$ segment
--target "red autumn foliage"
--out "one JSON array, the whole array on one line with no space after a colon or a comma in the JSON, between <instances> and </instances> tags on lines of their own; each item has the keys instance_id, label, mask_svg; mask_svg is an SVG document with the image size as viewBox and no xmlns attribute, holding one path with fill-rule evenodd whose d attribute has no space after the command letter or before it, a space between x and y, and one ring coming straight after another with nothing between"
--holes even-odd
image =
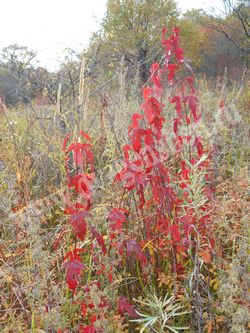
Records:
<instances>
[{"instance_id":1,"label":"red autumn foliage","mask_svg":"<svg viewBox=\"0 0 250 333\"><path fill-rule=\"evenodd\" d=\"M65 214L69 215L69 223L71 226L76 240L84 241L86 234L89 228L93 238L96 239L104 254L106 253L106 249L103 238L94 227L90 226L87 221L92 205L92 188L95 176L94 171L94 160L91 148L91 139L85 132L81 131L74 137L70 134L66 136L63 145L63 150L65 154L65 166L67 181L68 193L66 193L65 199L66 205ZM83 251L76 248L76 241L74 251L66 253L64 266L67 270L66 279L69 289L75 291L79 282L79 278L84 266L81 257L78 253Z\"/></svg>"},{"instance_id":2,"label":"red autumn foliage","mask_svg":"<svg viewBox=\"0 0 250 333\"><path fill-rule=\"evenodd\" d=\"M129 142L122 147L123 163L121 170L115 175L113 184L122 194L119 204L108 213L110 243L107 249L102 235L88 221L93 202L92 193L93 183L95 178L93 157L90 137L82 131L75 136L68 135L64 140L65 164L68 190L65 197L66 205L65 214L69 215L69 220L75 239L75 249L66 254L64 266L67 270L66 279L69 288L75 292L78 285L80 276L85 267L80 256L81 250L77 248L77 241L84 241L88 231L101 249L103 255L109 254L113 249L119 261L114 269L139 273L140 286L150 284L153 278L148 276L151 271L155 280L164 270L164 260L176 278L181 280L190 261L190 249L194 250L198 244L195 236L199 235L199 245L207 250L201 252L206 263L211 256L210 252L213 242L210 225L211 191L207 186L202 193L206 199L198 208L193 206L190 188L192 180L192 168L198 164L198 170L203 172L209 180L210 161L208 149L204 147L202 138L193 125L199 122L201 115L195 85L195 78L192 71L189 76L182 77L182 69L185 64L184 53L179 44L179 28L174 28L171 36L167 39L167 31L164 27L162 34L162 43L164 50L164 64L154 63L151 67L151 76L148 84L142 91L143 96L142 113L133 113L128 132ZM79 332L96 333L95 323L99 316L89 314L96 309L96 305L91 301L81 304L82 317L87 318L87 324L79 326ZM173 125L173 133L165 133L164 125L167 123L164 115L165 107L163 101L165 84L167 78L171 93L168 104L175 108L176 115L167 122ZM138 318L134 306L128 301L132 298L127 289L128 297L121 295L117 301L119 314ZM106 277L109 283L113 283L113 267L102 263L98 255L92 255L94 265L99 265L95 272L98 277L108 270ZM106 299L102 299L99 308L108 306ZM85 290L87 296L90 290L88 285ZM98 281L96 285L99 291L101 286Z\"/></svg>"},{"instance_id":3,"label":"red autumn foliage","mask_svg":"<svg viewBox=\"0 0 250 333\"><path fill-rule=\"evenodd\" d=\"M206 153L206 162L199 162L199 169L205 172L209 178L209 154L204 148L201 136L195 130L194 124L198 123L201 117L198 98L196 94L194 74L184 77L176 77L182 74L182 67L185 66L184 53L179 44L179 28L174 28L171 36L167 39L167 30L163 28L162 41L165 52L165 60L163 66L157 63L152 64L149 85L143 89L143 95L142 114L134 113L128 131L129 143L123 146L123 161L124 167L115 175L115 184L119 183L122 189L122 198L124 197L124 193L133 198L138 216L142 216L142 234L138 233L132 237L129 231L133 230L132 220L134 220L133 210L127 210L126 205L113 208L109 215L110 238L112 247L119 248L119 256L126 256L126 258L132 258L139 263L142 274L148 265L153 265L156 274L161 272L161 265L154 267L156 254L161 262L166 258L171 264L173 272L175 272L181 277L185 270L185 266L190 257L189 248L197 246L194 237L194 230L199 233L200 242L206 244L211 247L212 243L210 214L205 212L209 212L211 208L209 196L199 208L199 213L192 207L192 198L189 190L191 169ZM165 121L163 100L164 84L164 77L167 77L173 94L168 101L175 107L176 115L172 120L174 137L163 135ZM125 312L127 303L121 296L119 302L120 306ZM146 250L149 243L154 249L153 253ZM171 151L167 151L166 142L171 146ZM143 284L147 285L147 278L144 276ZM210 191L205 188L204 196ZM203 215L202 223L199 215ZM126 210L126 217L123 211ZM120 239L127 239L125 242ZM119 232L114 234L114 230Z\"/></svg>"},{"instance_id":4,"label":"red autumn foliage","mask_svg":"<svg viewBox=\"0 0 250 333\"><path fill-rule=\"evenodd\" d=\"M121 295L118 301L118 313L122 315L128 314L131 318L138 318L138 314L136 313L134 305L128 302L127 298Z\"/></svg>"}]
</instances>

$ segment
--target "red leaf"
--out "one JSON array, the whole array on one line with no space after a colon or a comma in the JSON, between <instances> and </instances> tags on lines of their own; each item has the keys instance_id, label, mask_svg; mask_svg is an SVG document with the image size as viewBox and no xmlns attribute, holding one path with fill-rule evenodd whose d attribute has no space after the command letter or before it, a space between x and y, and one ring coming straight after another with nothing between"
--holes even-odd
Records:
<instances>
[{"instance_id":1,"label":"red leaf","mask_svg":"<svg viewBox=\"0 0 250 333\"><path fill-rule=\"evenodd\" d=\"M113 277L112 273L108 273L108 277L109 283L112 283L113 281Z\"/></svg>"},{"instance_id":2,"label":"red leaf","mask_svg":"<svg viewBox=\"0 0 250 333\"><path fill-rule=\"evenodd\" d=\"M91 149L90 150L91 145L89 144L75 143L73 143L68 147L67 152L67 153L72 152L73 154L73 159L76 165L82 167L84 163L88 163L92 164L94 159L93 156Z\"/></svg>"},{"instance_id":3,"label":"red leaf","mask_svg":"<svg viewBox=\"0 0 250 333\"><path fill-rule=\"evenodd\" d=\"M163 117L156 116L153 121L152 124L156 128L157 132L156 134L157 138L157 140L160 140L161 136L161 132L163 124L165 120L165 118Z\"/></svg>"},{"instance_id":4,"label":"red leaf","mask_svg":"<svg viewBox=\"0 0 250 333\"><path fill-rule=\"evenodd\" d=\"M179 125L181 124L181 122L179 118L175 118L173 119L174 123L174 126L173 127L175 135L179 135L178 134Z\"/></svg>"},{"instance_id":5,"label":"red leaf","mask_svg":"<svg viewBox=\"0 0 250 333\"><path fill-rule=\"evenodd\" d=\"M189 169L187 169L186 164L186 162L185 161L181 161L181 175L183 180L188 180L189 178Z\"/></svg>"},{"instance_id":6,"label":"red leaf","mask_svg":"<svg viewBox=\"0 0 250 333\"><path fill-rule=\"evenodd\" d=\"M153 91L151 87L146 87L145 89L144 87L143 94L144 100L147 101L147 100L151 95L152 97Z\"/></svg>"},{"instance_id":7,"label":"red leaf","mask_svg":"<svg viewBox=\"0 0 250 333\"><path fill-rule=\"evenodd\" d=\"M160 104L156 98L154 97L149 97L146 102L143 106L145 111L145 115L147 120L150 124L152 123L155 117L160 115L162 111L161 112Z\"/></svg>"},{"instance_id":8,"label":"red leaf","mask_svg":"<svg viewBox=\"0 0 250 333\"><path fill-rule=\"evenodd\" d=\"M74 233L75 233L76 237L83 241L85 237L87 229L87 224L84 218L84 217L86 214L85 212L81 212L75 211L70 217L70 224L72 225Z\"/></svg>"},{"instance_id":9,"label":"red leaf","mask_svg":"<svg viewBox=\"0 0 250 333\"><path fill-rule=\"evenodd\" d=\"M80 210L87 211L89 209L87 205L86 207L86 204L84 204L77 202L73 204L71 204L68 200L67 203L68 205L66 209L65 207L64 214L68 214L69 215L73 214L77 211ZM64 199L67 200L67 198ZM85 213L86 215L88 214L86 213Z\"/></svg>"},{"instance_id":10,"label":"red leaf","mask_svg":"<svg viewBox=\"0 0 250 333\"><path fill-rule=\"evenodd\" d=\"M94 313L90 318L91 323L92 325L97 321L97 317Z\"/></svg>"},{"instance_id":11,"label":"red leaf","mask_svg":"<svg viewBox=\"0 0 250 333\"><path fill-rule=\"evenodd\" d=\"M198 110L198 100L196 96L192 95L185 97L185 101L188 101L188 104L192 114L194 120L196 123L199 119L197 112Z\"/></svg>"},{"instance_id":12,"label":"red leaf","mask_svg":"<svg viewBox=\"0 0 250 333\"><path fill-rule=\"evenodd\" d=\"M176 272L181 275L185 272L185 268L180 262L176 264L175 269L176 267Z\"/></svg>"},{"instance_id":13,"label":"red leaf","mask_svg":"<svg viewBox=\"0 0 250 333\"><path fill-rule=\"evenodd\" d=\"M138 193L140 203L139 207L140 209L144 206L145 202L144 191L144 189L142 185L139 185L139 187L137 191L137 195Z\"/></svg>"},{"instance_id":14,"label":"red leaf","mask_svg":"<svg viewBox=\"0 0 250 333\"><path fill-rule=\"evenodd\" d=\"M181 239L180 230L179 226L175 225L172 225L171 227L171 231L172 237L175 243L176 242L180 242Z\"/></svg>"},{"instance_id":15,"label":"red leaf","mask_svg":"<svg viewBox=\"0 0 250 333\"><path fill-rule=\"evenodd\" d=\"M144 138L145 145L152 145L153 143L153 134L151 130L146 130L138 128L133 130L132 130L130 134L130 137L134 151L138 152L139 153L143 145L143 140Z\"/></svg>"},{"instance_id":16,"label":"red leaf","mask_svg":"<svg viewBox=\"0 0 250 333\"><path fill-rule=\"evenodd\" d=\"M127 298L121 295L118 301L118 313L122 315L127 314L131 317L133 318L137 318L139 317L135 310L135 306L128 302Z\"/></svg>"},{"instance_id":17,"label":"red leaf","mask_svg":"<svg viewBox=\"0 0 250 333\"><path fill-rule=\"evenodd\" d=\"M173 51L178 62L182 62L183 60L183 55L184 51L179 46L179 35L180 29L178 27L174 27L172 31L173 31L173 37L172 35L173 45Z\"/></svg>"},{"instance_id":18,"label":"red leaf","mask_svg":"<svg viewBox=\"0 0 250 333\"><path fill-rule=\"evenodd\" d=\"M178 69L178 65L176 64L169 64L167 67L168 72L169 70L168 75L168 79L170 82L174 79L175 75L175 71Z\"/></svg>"},{"instance_id":19,"label":"red leaf","mask_svg":"<svg viewBox=\"0 0 250 333\"><path fill-rule=\"evenodd\" d=\"M171 99L170 100L171 103L175 103L175 109L179 118L181 118L181 101L180 96L175 96Z\"/></svg>"},{"instance_id":20,"label":"red leaf","mask_svg":"<svg viewBox=\"0 0 250 333\"><path fill-rule=\"evenodd\" d=\"M225 100L221 100L219 104L219 106L222 110L225 106Z\"/></svg>"},{"instance_id":21,"label":"red leaf","mask_svg":"<svg viewBox=\"0 0 250 333\"><path fill-rule=\"evenodd\" d=\"M82 303L81 303L81 313L83 317L85 317L87 313L87 309L86 304Z\"/></svg>"},{"instance_id":22,"label":"red leaf","mask_svg":"<svg viewBox=\"0 0 250 333\"><path fill-rule=\"evenodd\" d=\"M80 253L84 252L84 250L79 248L77 248L72 251L67 252L64 257L64 262L67 259L71 260L78 259L80 262L81 260L81 258L78 253Z\"/></svg>"},{"instance_id":23,"label":"red leaf","mask_svg":"<svg viewBox=\"0 0 250 333\"><path fill-rule=\"evenodd\" d=\"M63 267L67 269L66 277L66 281L68 285L69 289L75 291L79 281L79 277L84 267L84 266L81 261L78 260L78 259L74 259L68 261L63 264Z\"/></svg>"},{"instance_id":24,"label":"red leaf","mask_svg":"<svg viewBox=\"0 0 250 333\"><path fill-rule=\"evenodd\" d=\"M64 139L63 142L63 151L66 151L67 145L69 140L71 136L71 134L67 134Z\"/></svg>"},{"instance_id":25,"label":"red leaf","mask_svg":"<svg viewBox=\"0 0 250 333\"><path fill-rule=\"evenodd\" d=\"M194 82L194 77L192 76L188 77L185 78L185 79L189 84L190 87L193 94L195 93Z\"/></svg>"},{"instance_id":26,"label":"red leaf","mask_svg":"<svg viewBox=\"0 0 250 333\"><path fill-rule=\"evenodd\" d=\"M107 254L105 253L107 252L104 240L101 234L99 233L98 232L94 227L91 227L91 229L92 237L95 238L99 246L101 247L103 254Z\"/></svg>"},{"instance_id":27,"label":"red leaf","mask_svg":"<svg viewBox=\"0 0 250 333\"><path fill-rule=\"evenodd\" d=\"M118 230L120 233L122 230L123 223L127 220L126 219L125 213L128 212L124 209L120 208L114 208L109 214L109 219L111 223L110 224L110 228L113 230Z\"/></svg>"},{"instance_id":28,"label":"red leaf","mask_svg":"<svg viewBox=\"0 0 250 333\"><path fill-rule=\"evenodd\" d=\"M139 152L142 147L142 133L140 133L144 130L140 129L134 129L130 134L130 138L132 143L133 149L137 152Z\"/></svg>"},{"instance_id":29,"label":"red leaf","mask_svg":"<svg viewBox=\"0 0 250 333\"><path fill-rule=\"evenodd\" d=\"M85 132L81 130L80 129L79 134L83 137L89 142L91 142L90 136Z\"/></svg>"},{"instance_id":30,"label":"red leaf","mask_svg":"<svg viewBox=\"0 0 250 333\"><path fill-rule=\"evenodd\" d=\"M153 63L151 66L150 70L151 74L151 82L153 82L157 94L160 94L162 91L161 79L162 71L159 64L157 63Z\"/></svg>"},{"instance_id":31,"label":"red leaf","mask_svg":"<svg viewBox=\"0 0 250 333\"><path fill-rule=\"evenodd\" d=\"M134 129L139 127L139 125L138 121L143 119L143 116L141 114L135 113L132 115L132 123L130 128L131 129L129 130Z\"/></svg>"},{"instance_id":32,"label":"red leaf","mask_svg":"<svg viewBox=\"0 0 250 333\"><path fill-rule=\"evenodd\" d=\"M84 327L82 326L79 327L80 333L96 333L96 329L93 325L89 325Z\"/></svg>"},{"instance_id":33,"label":"red leaf","mask_svg":"<svg viewBox=\"0 0 250 333\"><path fill-rule=\"evenodd\" d=\"M176 148L177 152L178 152L182 149L183 145L183 141L182 136L177 136L174 140L174 141Z\"/></svg>"},{"instance_id":34,"label":"red leaf","mask_svg":"<svg viewBox=\"0 0 250 333\"><path fill-rule=\"evenodd\" d=\"M203 151L203 146L201 142L201 138L197 136L196 135L194 143L196 147L198 154L199 158L200 157L202 156L204 152Z\"/></svg>"},{"instance_id":35,"label":"red leaf","mask_svg":"<svg viewBox=\"0 0 250 333\"><path fill-rule=\"evenodd\" d=\"M184 52L183 49L182 49L178 47L178 48L175 49L175 55L178 61L182 62L184 58L183 56Z\"/></svg>"},{"instance_id":36,"label":"red leaf","mask_svg":"<svg viewBox=\"0 0 250 333\"><path fill-rule=\"evenodd\" d=\"M74 187L76 192L80 194L81 194L82 197L88 200L91 199L91 190L94 179L94 173L90 174L85 172L86 173L81 173L76 175L69 178L68 187Z\"/></svg>"}]
</instances>

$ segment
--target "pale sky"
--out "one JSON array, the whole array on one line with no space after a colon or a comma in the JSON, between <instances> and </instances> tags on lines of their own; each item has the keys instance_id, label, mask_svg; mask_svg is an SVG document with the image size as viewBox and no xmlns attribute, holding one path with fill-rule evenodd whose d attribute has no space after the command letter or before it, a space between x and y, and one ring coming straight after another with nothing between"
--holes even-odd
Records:
<instances>
[{"instance_id":1,"label":"pale sky","mask_svg":"<svg viewBox=\"0 0 250 333\"><path fill-rule=\"evenodd\" d=\"M63 57L65 48L70 48L79 51L86 47L92 32L98 29L98 26L105 12L106 0L0 0L0 8L1 12L0 23L0 48L16 43L37 50L41 66L45 66L49 69L56 69ZM179 6L183 11L193 8L207 8L211 6L220 7L222 0L178 0Z\"/></svg>"}]
</instances>

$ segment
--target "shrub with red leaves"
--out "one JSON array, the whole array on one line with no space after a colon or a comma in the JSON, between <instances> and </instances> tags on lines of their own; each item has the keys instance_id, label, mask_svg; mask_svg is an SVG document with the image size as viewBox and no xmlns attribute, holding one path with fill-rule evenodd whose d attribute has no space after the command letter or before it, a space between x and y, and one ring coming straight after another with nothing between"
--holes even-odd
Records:
<instances>
[{"instance_id":1,"label":"shrub with red leaves","mask_svg":"<svg viewBox=\"0 0 250 333\"><path fill-rule=\"evenodd\" d=\"M68 190L65 194L66 202L65 214L69 215L69 224L71 225L75 238L75 249L66 253L64 266L67 270L66 279L69 289L75 291L79 281L79 277L84 267L80 254L84 250L77 248L77 239L84 241L88 228L88 224L86 219L89 215L92 205L92 186L95 178L94 169L94 160L91 148L91 139L85 132L80 131L77 136L72 138L72 135L67 135L63 144L63 148L65 155L65 166ZM104 254L106 253L106 249L103 238L94 227L90 226L89 227L93 239L96 239Z\"/></svg>"},{"instance_id":2,"label":"shrub with red leaves","mask_svg":"<svg viewBox=\"0 0 250 333\"><path fill-rule=\"evenodd\" d=\"M210 253L213 243L210 213L212 209L212 190L209 186L211 178L210 148L204 146L202 137L197 129L201 116L195 84L195 77L189 65L185 66L184 52L179 45L179 28L173 28L172 35L167 39L167 31L164 27L162 34L162 43L164 50L164 64L154 63L151 67L151 76L147 87L143 87L143 102L141 106L141 113L133 113L128 132L129 142L123 146L123 164L121 170L115 175L113 184L121 194L117 203L108 214L110 243L107 251L102 235L87 222L93 202L92 189L95 176L90 137L85 132L79 132L76 137L68 135L65 139L63 148L66 156L65 165L67 180L66 205L65 214L69 215L69 220L75 240L74 249L65 254L66 281L70 289L75 293L80 280L80 276L85 267L80 255L83 250L76 246L79 241L83 242L88 232L98 244L103 254L117 261L115 267L118 273L125 273L136 281L118 290L121 295L117 301L119 315L136 318L137 314L131 300L136 295L140 296L146 286L157 288L157 282L161 274L171 276L174 281L174 290L167 290L177 292L177 285L181 281L193 258L202 248L202 253ZM87 324L79 326L79 332L96 332L95 323L98 317L94 314L90 316L90 310L95 309L95 304L81 302L82 316L88 318ZM166 121L164 113L166 106L166 100L164 92L168 86L170 92L168 98L168 106L176 111L173 119ZM201 198L197 200L194 178L198 175L204 182L199 190ZM98 277L105 269L105 265L101 264L99 257L93 256L93 263L100 262L100 268L95 272ZM108 282L113 283L113 272L111 268L107 275ZM172 133L166 132L166 126L172 122ZM85 291L88 295L90 288L86 287ZM191 70L188 75L183 75L187 70ZM103 304L107 305L107 300L103 299ZM99 289L101 283L97 282ZM110 267L115 264L110 262ZM126 291L126 297L122 294Z\"/></svg>"},{"instance_id":3,"label":"shrub with red leaves","mask_svg":"<svg viewBox=\"0 0 250 333\"><path fill-rule=\"evenodd\" d=\"M68 251L64 257L64 262L63 266L66 270L66 282L69 289L73 291L73 295L76 294L76 290L81 280L81 274L87 268L83 261L83 254L88 252L88 256L90 256L96 264L102 264L93 251L94 247L90 245L90 248L86 249L80 245L85 240L87 233L92 239L96 241L104 256L106 253L106 248L104 240L101 234L97 231L96 227L92 226L88 220L90 216L90 212L93 204L92 189L95 177L94 160L91 148L91 139L85 132L81 131L74 136L69 134L66 137L63 144L63 150L65 154L65 166L67 182L67 189L65 192L65 203L66 205L64 213L68 218L68 222L72 229L73 235L73 250ZM95 325L96 317L92 310L95 306L89 300L90 287L85 287L85 297L88 301L86 304L81 301L73 302L80 305L83 321L88 324L79 326L79 332L96 332ZM110 275L107 279L111 279Z\"/></svg>"},{"instance_id":4,"label":"shrub with red leaves","mask_svg":"<svg viewBox=\"0 0 250 333\"><path fill-rule=\"evenodd\" d=\"M110 242L112 247L116 249L122 265L132 275L138 274L138 268L134 264L139 265L140 272L138 280L146 286L161 273L174 274L176 280L181 279L189 263L193 253L200 247L210 252L213 242L210 217L211 205L211 190L207 184L210 177L210 151L204 147L202 138L196 129L201 117L201 111L196 93L195 78L192 70L188 76L181 76L184 71L191 69L189 65L185 66L184 52L179 46L179 28L174 28L171 36L167 39L167 31L164 27L162 35L162 43L165 53L163 66L157 63L152 64L149 85L143 88L143 94L142 113L134 113L128 131L129 143L123 146L123 168L115 175L114 182L122 193L120 203L109 212ZM163 125L168 124L171 120L166 121L164 114L164 94L166 77L170 91L169 107L174 107L176 114L172 120L173 126L173 133L167 133ZM194 203L192 182L194 169L198 172L204 174L205 184L202 190L202 201L197 207ZM149 271L153 272L152 277L148 276ZM131 293L129 297L134 294L131 288Z\"/></svg>"}]
</instances>

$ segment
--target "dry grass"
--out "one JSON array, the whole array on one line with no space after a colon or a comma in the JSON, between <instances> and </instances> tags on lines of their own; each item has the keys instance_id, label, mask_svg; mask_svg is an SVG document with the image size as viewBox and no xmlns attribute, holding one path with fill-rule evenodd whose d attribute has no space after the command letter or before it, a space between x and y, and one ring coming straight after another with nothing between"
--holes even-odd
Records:
<instances>
[{"instance_id":1,"label":"dry grass","mask_svg":"<svg viewBox=\"0 0 250 333\"><path fill-rule=\"evenodd\" d=\"M63 157L61 153L61 143L64 135L61 125L62 118L69 130L75 130L79 120L84 130L88 130L94 139L94 151L96 158L97 179L94 190L96 205L93 211L93 221L105 231L106 226L106 216L111 200L115 200L116 196L112 189L111 181L120 161L122 144L127 140L127 129L131 114L138 109L140 103L136 97L127 99L122 78L119 77L121 90L115 95L104 94L99 98L90 98L86 86L83 94L83 81L80 90L79 104L84 110L86 116L79 118L78 113L69 109L65 111L62 105L56 107L52 106L37 109L21 106L17 109L8 110L7 115L1 114L0 126L1 130L0 143L0 219L0 331L4 333L39 332L57 332L58 328L70 324L72 328L77 322L78 307L70 305L69 296L64 280L65 273L61 266L67 238L55 247L54 241L60 238L65 229L65 218L62 212L63 206L62 192L64 181ZM212 144L216 143L219 148L215 162L217 211L214 217L216 238L215 260L210 270L210 285L212 317L207 318L206 332L228 332L239 333L247 332L249 301L245 295L249 281L248 269L249 263L247 244L249 225L249 199L247 173L247 165L249 161L249 149L246 144L249 126L246 109L249 102L245 96L246 87L236 97L234 91L227 91L226 85L220 90L210 88L204 80L200 85L200 94L205 116L200 130ZM235 125L225 122L223 128L213 136L209 135L221 98L229 96L228 110L234 105L238 105L242 119ZM128 325L123 323L121 317L117 315L115 324L113 314L105 323L105 332L128 332ZM119 280L121 276L115 276L116 283L127 283ZM113 290L104 291L110 296Z\"/></svg>"}]
</instances>

